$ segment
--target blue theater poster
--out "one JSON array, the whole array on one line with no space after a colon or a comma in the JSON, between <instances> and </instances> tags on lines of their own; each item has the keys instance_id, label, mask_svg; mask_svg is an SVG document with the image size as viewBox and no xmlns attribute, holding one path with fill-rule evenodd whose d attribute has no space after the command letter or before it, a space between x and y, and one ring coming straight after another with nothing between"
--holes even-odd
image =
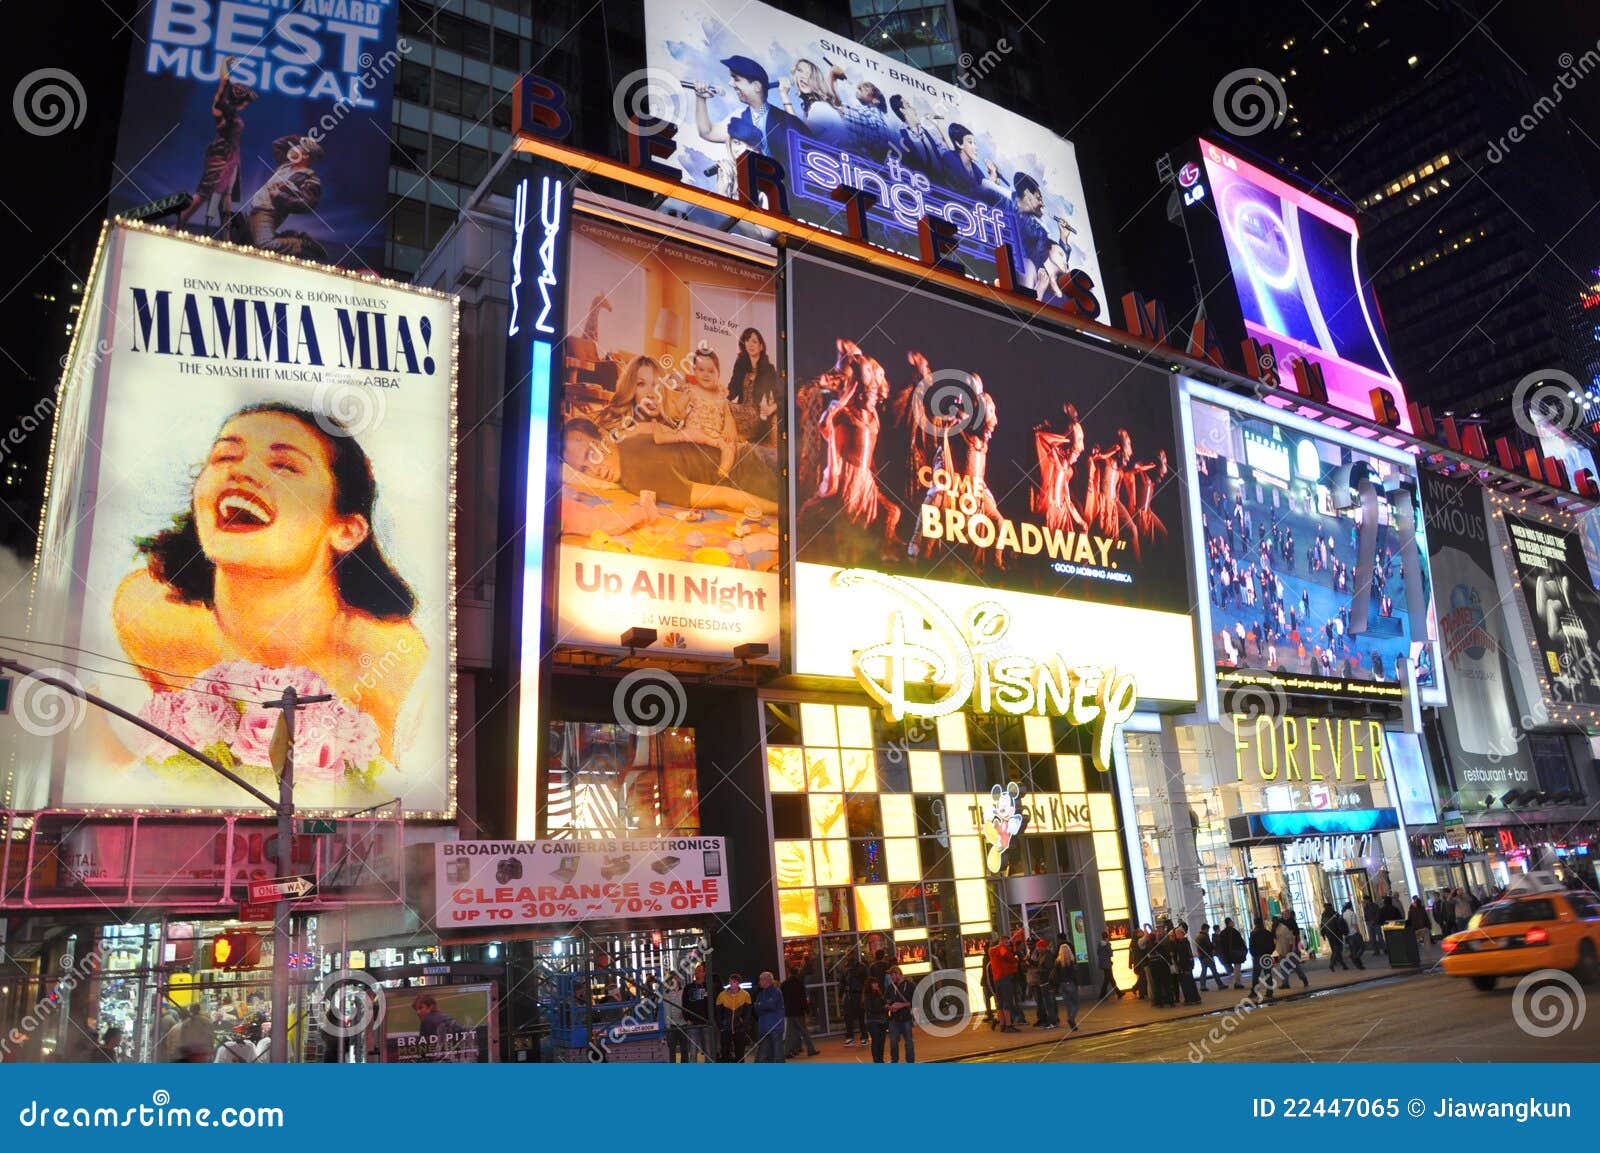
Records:
<instances>
[{"instance_id":1,"label":"blue theater poster","mask_svg":"<svg viewBox=\"0 0 1600 1153\"><path fill-rule=\"evenodd\" d=\"M918 222L926 213L950 222L958 242L955 255L974 278L995 280L994 246L1008 244L1017 285L1046 304L1060 304L1062 279L1079 270L1102 283L1074 146L1050 130L972 94L978 74L997 66L1014 45L998 43L977 60L963 55L956 85L753 0L708 0L686 5L673 0L645 0L648 112L676 126L676 152L666 161L681 168L684 182L732 197L738 156L751 149L775 158L785 169L791 213L803 221L842 231L845 221L833 190L852 186L874 194L877 202L868 213L872 241L910 257L919 255ZM1103 289L1094 292L1105 311Z\"/></svg>"},{"instance_id":2,"label":"blue theater poster","mask_svg":"<svg viewBox=\"0 0 1600 1153\"><path fill-rule=\"evenodd\" d=\"M163 223L278 253L355 268L382 268L393 79L406 48L396 37L396 0L155 0L142 12L126 84L111 205L117 212L183 192L189 204Z\"/></svg>"}]
</instances>

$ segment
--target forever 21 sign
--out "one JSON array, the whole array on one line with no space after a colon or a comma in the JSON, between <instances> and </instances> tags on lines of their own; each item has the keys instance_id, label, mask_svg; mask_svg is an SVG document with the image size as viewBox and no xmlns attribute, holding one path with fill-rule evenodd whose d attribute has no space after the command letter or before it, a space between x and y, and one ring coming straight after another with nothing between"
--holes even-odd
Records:
<instances>
[{"instance_id":1,"label":"forever 21 sign","mask_svg":"<svg viewBox=\"0 0 1600 1153\"><path fill-rule=\"evenodd\" d=\"M1298 838L1283 844L1284 864L1307 864L1363 858L1369 855L1371 848L1371 834L1341 834Z\"/></svg>"}]
</instances>

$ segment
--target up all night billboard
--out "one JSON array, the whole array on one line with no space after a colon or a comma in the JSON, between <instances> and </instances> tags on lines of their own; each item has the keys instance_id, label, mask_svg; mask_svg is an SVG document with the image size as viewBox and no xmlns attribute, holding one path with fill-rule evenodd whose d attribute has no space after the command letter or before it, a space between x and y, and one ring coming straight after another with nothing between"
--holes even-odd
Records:
<instances>
[{"instance_id":1,"label":"up all night billboard","mask_svg":"<svg viewBox=\"0 0 1600 1153\"><path fill-rule=\"evenodd\" d=\"M1186 382L1193 476L1189 495L1197 529L1196 560L1207 595L1211 647L1221 690L1263 686L1274 692L1400 701L1403 691L1402 661L1408 661L1424 703L1439 702L1437 631L1416 467L1408 455L1195 382Z\"/></svg>"},{"instance_id":2,"label":"up all night billboard","mask_svg":"<svg viewBox=\"0 0 1600 1153\"><path fill-rule=\"evenodd\" d=\"M332 698L299 710L294 745L297 807L304 810L357 809L398 799L409 813L440 816L453 812L454 617L452 609L456 309L447 295L122 223L107 230L61 390L38 569L32 628L35 641L98 655L61 670L86 689L182 740L265 791L276 787L270 750L278 713L265 705L290 689ZM14 784L19 807L231 809L256 806L247 793L179 749L106 712L75 705L23 747Z\"/></svg>"},{"instance_id":3,"label":"up all night billboard","mask_svg":"<svg viewBox=\"0 0 1600 1153\"><path fill-rule=\"evenodd\" d=\"M789 262L791 373L794 384L794 669L802 673L849 677L854 652L866 637L877 641L899 607L894 589L932 598L958 618L977 608L998 608L988 621L1009 620L1009 636L985 641L1031 652L1055 651L1135 675L1141 698L1195 700L1196 676L1189 576L1185 561L1180 449L1168 371L898 282L797 256ZM889 579L859 580L863 570Z\"/></svg>"},{"instance_id":4,"label":"up all night billboard","mask_svg":"<svg viewBox=\"0 0 1600 1153\"><path fill-rule=\"evenodd\" d=\"M111 209L118 212L180 192L191 197L176 219L179 227L282 254L354 267L383 268L393 77L408 46L396 38L398 0L304 0L268 4L239 0L152 0L136 18L119 134Z\"/></svg>"},{"instance_id":5,"label":"up all night billboard","mask_svg":"<svg viewBox=\"0 0 1600 1153\"><path fill-rule=\"evenodd\" d=\"M674 162L688 184L734 196L736 159L749 149L769 155L786 169L791 212L803 221L842 230L841 206L831 194L843 186L872 192L878 202L868 215L875 242L906 255L917 256L919 221L928 214L949 222L959 240L958 257L972 276L995 279L994 247L1004 242L1011 248L1017 283L1053 302L1051 281L1078 269L1100 284L1101 276L1073 144L1047 129L944 81L759 2L715 0L695 4L645 0L650 113L676 125Z\"/></svg>"}]
</instances>

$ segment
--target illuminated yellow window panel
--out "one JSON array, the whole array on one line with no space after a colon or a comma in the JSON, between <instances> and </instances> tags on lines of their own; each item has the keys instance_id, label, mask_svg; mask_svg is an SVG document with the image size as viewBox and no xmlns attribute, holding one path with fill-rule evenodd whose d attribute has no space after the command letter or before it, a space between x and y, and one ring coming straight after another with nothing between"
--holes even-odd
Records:
<instances>
[{"instance_id":1,"label":"illuminated yellow window panel","mask_svg":"<svg viewBox=\"0 0 1600 1153\"><path fill-rule=\"evenodd\" d=\"M947 824L953 834L962 835L981 835L981 827L982 815L985 811L976 794L948 794L944 797Z\"/></svg>"},{"instance_id":2,"label":"illuminated yellow window panel","mask_svg":"<svg viewBox=\"0 0 1600 1153\"><path fill-rule=\"evenodd\" d=\"M941 750L949 752L969 751L970 747L968 730L965 713L951 713L937 718L936 727L938 743Z\"/></svg>"},{"instance_id":3,"label":"illuminated yellow window panel","mask_svg":"<svg viewBox=\"0 0 1600 1153\"><path fill-rule=\"evenodd\" d=\"M985 874L984 856L981 839L976 836L952 836L950 840L953 872L956 878L982 878ZM987 924L988 913L986 905L981 915Z\"/></svg>"},{"instance_id":4,"label":"illuminated yellow window panel","mask_svg":"<svg viewBox=\"0 0 1600 1153\"><path fill-rule=\"evenodd\" d=\"M815 936L818 932L815 891L811 889L793 889L779 892L780 922L782 936L786 938Z\"/></svg>"},{"instance_id":5,"label":"illuminated yellow window panel","mask_svg":"<svg viewBox=\"0 0 1600 1153\"><path fill-rule=\"evenodd\" d=\"M839 792L841 788L841 769L839 753L836 749L812 748L808 746L805 751L808 785L809 789L814 792Z\"/></svg>"},{"instance_id":6,"label":"illuminated yellow window panel","mask_svg":"<svg viewBox=\"0 0 1600 1153\"><path fill-rule=\"evenodd\" d=\"M843 886L852 883L851 866L848 840L816 840L812 842L814 870L818 886Z\"/></svg>"},{"instance_id":7,"label":"illuminated yellow window panel","mask_svg":"<svg viewBox=\"0 0 1600 1153\"><path fill-rule=\"evenodd\" d=\"M1127 918L1131 916L1130 911L1124 907L1114 908L1108 907L1103 910L1102 915L1105 920L1109 921L1123 919Z\"/></svg>"},{"instance_id":8,"label":"illuminated yellow window panel","mask_svg":"<svg viewBox=\"0 0 1600 1153\"><path fill-rule=\"evenodd\" d=\"M1025 744L1028 753L1036 755L1047 754L1053 752L1054 744L1048 717L1028 715L1024 719Z\"/></svg>"},{"instance_id":9,"label":"illuminated yellow window panel","mask_svg":"<svg viewBox=\"0 0 1600 1153\"><path fill-rule=\"evenodd\" d=\"M860 885L853 890L854 894L858 931L887 931L892 929L889 894L887 885Z\"/></svg>"},{"instance_id":10,"label":"illuminated yellow window panel","mask_svg":"<svg viewBox=\"0 0 1600 1153\"><path fill-rule=\"evenodd\" d=\"M777 840L774 845L776 879L778 888L809 887L813 885L812 848L810 841L794 840Z\"/></svg>"},{"instance_id":11,"label":"illuminated yellow window panel","mask_svg":"<svg viewBox=\"0 0 1600 1153\"><path fill-rule=\"evenodd\" d=\"M891 881L900 882L915 881L920 879L922 875L916 838L886 838L888 876Z\"/></svg>"},{"instance_id":12,"label":"illuminated yellow window panel","mask_svg":"<svg viewBox=\"0 0 1600 1153\"><path fill-rule=\"evenodd\" d=\"M916 793L937 793L943 791L943 773L939 754L931 751L911 751L908 756L912 790Z\"/></svg>"},{"instance_id":13,"label":"illuminated yellow window panel","mask_svg":"<svg viewBox=\"0 0 1600 1153\"><path fill-rule=\"evenodd\" d=\"M982 933L987 934L993 930L989 918L988 910L985 910L983 919L960 923L960 929L963 934L973 934Z\"/></svg>"},{"instance_id":14,"label":"illuminated yellow window panel","mask_svg":"<svg viewBox=\"0 0 1600 1153\"><path fill-rule=\"evenodd\" d=\"M879 799L884 831L887 837L911 837L917 834L913 798L907 794L882 794Z\"/></svg>"},{"instance_id":15,"label":"illuminated yellow window panel","mask_svg":"<svg viewBox=\"0 0 1600 1153\"><path fill-rule=\"evenodd\" d=\"M1137 986L1137 978L1128 963L1129 947L1127 942L1113 944L1112 973L1118 987L1129 991Z\"/></svg>"},{"instance_id":16,"label":"illuminated yellow window panel","mask_svg":"<svg viewBox=\"0 0 1600 1153\"><path fill-rule=\"evenodd\" d=\"M1120 868L1122 864L1122 851L1119 833L1111 832L1094 832L1093 839L1096 867L1101 869Z\"/></svg>"},{"instance_id":17,"label":"illuminated yellow window panel","mask_svg":"<svg viewBox=\"0 0 1600 1153\"><path fill-rule=\"evenodd\" d=\"M1056 765L1061 791L1066 792L1083 792L1085 788L1083 756L1074 754L1056 755Z\"/></svg>"},{"instance_id":18,"label":"illuminated yellow window panel","mask_svg":"<svg viewBox=\"0 0 1600 1153\"><path fill-rule=\"evenodd\" d=\"M804 792L806 788L806 774L803 750L796 747L769 747L767 751L769 790L774 793L793 793Z\"/></svg>"},{"instance_id":19,"label":"illuminated yellow window panel","mask_svg":"<svg viewBox=\"0 0 1600 1153\"><path fill-rule=\"evenodd\" d=\"M1117 826L1113 799L1110 793L1090 793L1089 798L1091 825L1094 830L1114 830Z\"/></svg>"},{"instance_id":20,"label":"illuminated yellow window panel","mask_svg":"<svg viewBox=\"0 0 1600 1153\"><path fill-rule=\"evenodd\" d=\"M847 749L870 749L873 744L871 716L869 708L857 706L839 706L837 710L838 745Z\"/></svg>"},{"instance_id":21,"label":"illuminated yellow window panel","mask_svg":"<svg viewBox=\"0 0 1600 1153\"><path fill-rule=\"evenodd\" d=\"M1102 906L1126 904L1126 887L1123 871L1119 870L1104 870L1099 873L1101 900Z\"/></svg>"},{"instance_id":22,"label":"illuminated yellow window panel","mask_svg":"<svg viewBox=\"0 0 1600 1153\"><path fill-rule=\"evenodd\" d=\"M834 707L830 705L802 703L801 712L802 737L805 744L811 745L838 747L838 735Z\"/></svg>"},{"instance_id":23,"label":"illuminated yellow window panel","mask_svg":"<svg viewBox=\"0 0 1600 1153\"><path fill-rule=\"evenodd\" d=\"M964 957L964 964L967 969L979 969L984 965L986 958L981 955L969 955ZM978 979L981 981L981 972Z\"/></svg>"},{"instance_id":24,"label":"illuminated yellow window panel","mask_svg":"<svg viewBox=\"0 0 1600 1153\"><path fill-rule=\"evenodd\" d=\"M855 749L844 749L841 754L841 761L844 791L851 793L868 793L877 791L877 779L874 755L871 750Z\"/></svg>"},{"instance_id":25,"label":"illuminated yellow window panel","mask_svg":"<svg viewBox=\"0 0 1600 1153\"><path fill-rule=\"evenodd\" d=\"M981 966L967 968L966 979L969 1005L979 1006L984 1005L983 974Z\"/></svg>"},{"instance_id":26,"label":"illuminated yellow window panel","mask_svg":"<svg viewBox=\"0 0 1600 1153\"><path fill-rule=\"evenodd\" d=\"M840 795L836 794L814 794L809 797L812 823L812 833L815 838L842 837L846 831L844 798Z\"/></svg>"},{"instance_id":27,"label":"illuminated yellow window panel","mask_svg":"<svg viewBox=\"0 0 1600 1153\"><path fill-rule=\"evenodd\" d=\"M897 943L901 942L919 940L926 940L928 936L927 928L904 928L895 930L895 939Z\"/></svg>"},{"instance_id":28,"label":"illuminated yellow window panel","mask_svg":"<svg viewBox=\"0 0 1600 1153\"><path fill-rule=\"evenodd\" d=\"M989 916L988 886L986 881L979 879L969 879L956 881L958 914L962 920L988 920Z\"/></svg>"},{"instance_id":29,"label":"illuminated yellow window panel","mask_svg":"<svg viewBox=\"0 0 1600 1153\"><path fill-rule=\"evenodd\" d=\"M912 976L926 974L932 971L932 967L930 961L915 961L911 962L906 962L901 965L903 975Z\"/></svg>"}]
</instances>

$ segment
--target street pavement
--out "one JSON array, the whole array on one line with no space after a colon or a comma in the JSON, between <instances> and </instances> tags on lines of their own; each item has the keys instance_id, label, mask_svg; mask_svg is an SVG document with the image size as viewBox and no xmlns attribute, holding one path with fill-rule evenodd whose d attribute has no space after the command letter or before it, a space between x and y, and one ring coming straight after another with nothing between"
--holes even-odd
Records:
<instances>
[{"instance_id":1,"label":"street pavement","mask_svg":"<svg viewBox=\"0 0 1600 1153\"><path fill-rule=\"evenodd\" d=\"M1023 1028L1017 1035L992 1032L979 1015L967 1028L946 1036L918 1028L915 1039L918 1061L1054 1062L1259 1061L1600 1061L1600 1002L1589 1011L1588 1000L1600 1001L1600 987L1585 988L1580 1025L1540 1038L1521 1029L1513 1012L1515 982L1507 981L1489 995L1435 970L1393 970L1381 958L1364 970L1329 973L1322 963L1307 966L1312 986L1305 990L1296 979L1264 1009L1244 1009L1249 990L1206 990L1202 1005L1160 1009L1129 997L1098 1002L1085 996L1079 1014L1079 1033ZM869 1063L871 1056L864 1045L846 1048L838 1037L819 1039L819 1055L798 1061ZM1539 1013L1557 1008L1552 994L1525 1004L1524 1016L1535 1025L1556 1019Z\"/></svg>"},{"instance_id":2,"label":"street pavement","mask_svg":"<svg viewBox=\"0 0 1600 1153\"><path fill-rule=\"evenodd\" d=\"M1467 982L1437 973L1391 978L1318 993L1247 1013L1218 1013L1092 1036L968 1060L1055 1062L1164 1062L1168 1061L1273 1062L1469 1062L1600 1061L1600 1004L1583 1006L1583 1016L1567 1015L1578 1024L1543 1037L1530 1034L1517 1022L1515 982L1506 982L1492 993L1480 993ZM1522 1014L1536 1027L1550 1028L1559 1018L1544 1015L1536 998ZM1600 988L1582 989L1585 1000L1600 1000ZM1557 986L1547 986L1547 996L1555 997Z\"/></svg>"}]
</instances>

